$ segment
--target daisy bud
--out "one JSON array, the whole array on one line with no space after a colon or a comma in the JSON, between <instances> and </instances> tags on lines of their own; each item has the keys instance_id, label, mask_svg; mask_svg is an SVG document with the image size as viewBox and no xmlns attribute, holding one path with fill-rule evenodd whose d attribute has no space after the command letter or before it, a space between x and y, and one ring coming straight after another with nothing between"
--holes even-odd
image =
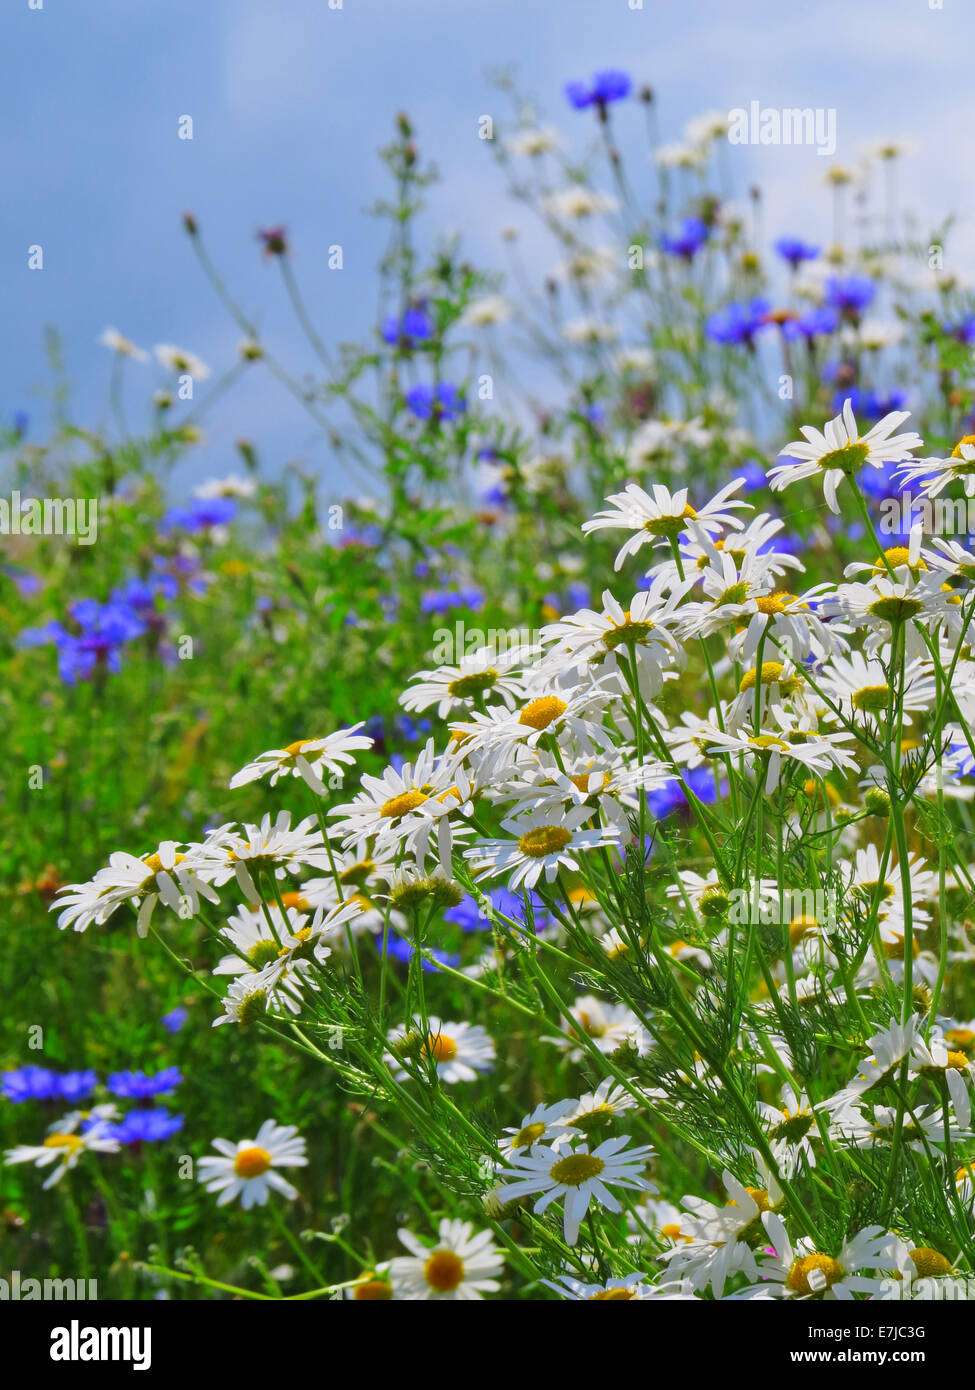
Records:
<instances>
[{"instance_id":1,"label":"daisy bud","mask_svg":"<svg viewBox=\"0 0 975 1390\"><path fill-rule=\"evenodd\" d=\"M890 811L890 799L886 791L879 787L872 787L866 793L864 799L865 809L872 815L880 817L889 817Z\"/></svg>"}]
</instances>

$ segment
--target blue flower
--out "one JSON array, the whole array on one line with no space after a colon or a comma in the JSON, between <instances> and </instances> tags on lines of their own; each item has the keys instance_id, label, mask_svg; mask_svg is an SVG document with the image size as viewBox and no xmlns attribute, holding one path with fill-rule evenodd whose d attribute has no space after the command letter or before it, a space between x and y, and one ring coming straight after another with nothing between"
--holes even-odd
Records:
<instances>
[{"instance_id":1,"label":"blue flower","mask_svg":"<svg viewBox=\"0 0 975 1390\"><path fill-rule=\"evenodd\" d=\"M164 1107L147 1109L137 1109L130 1112L117 1124L112 1126L109 1132L111 1136L123 1144L164 1141L181 1130L185 1119L182 1115L172 1115Z\"/></svg>"},{"instance_id":2,"label":"blue flower","mask_svg":"<svg viewBox=\"0 0 975 1390\"><path fill-rule=\"evenodd\" d=\"M464 900L458 905L445 911L444 916L446 920L461 926L464 931L481 931L490 929L491 921L472 896L466 894ZM527 923L527 908L525 895L513 892L505 888L497 888L487 895L495 911L523 925ZM544 903L534 892L530 896L535 931L542 931L551 926L551 919Z\"/></svg>"},{"instance_id":3,"label":"blue flower","mask_svg":"<svg viewBox=\"0 0 975 1390\"><path fill-rule=\"evenodd\" d=\"M159 1071L154 1075L136 1071L128 1071L109 1074L106 1084L107 1088L111 1093L129 1099L143 1099L156 1095L173 1091L183 1080L179 1067L170 1067Z\"/></svg>"},{"instance_id":4,"label":"blue flower","mask_svg":"<svg viewBox=\"0 0 975 1390\"><path fill-rule=\"evenodd\" d=\"M787 237L781 237L774 244L774 249L780 257L786 261L794 271L803 261L816 259L820 253L820 248L806 243L799 238Z\"/></svg>"},{"instance_id":5,"label":"blue flower","mask_svg":"<svg viewBox=\"0 0 975 1390\"><path fill-rule=\"evenodd\" d=\"M22 1103L29 1100L51 1100L59 1097L59 1075L48 1069L35 1066L27 1066L22 1068L3 1073L0 1077L0 1086L5 1097L15 1103Z\"/></svg>"},{"instance_id":6,"label":"blue flower","mask_svg":"<svg viewBox=\"0 0 975 1390\"><path fill-rule=\"evenodd\" d=\"M770 305L766 299L756 298L746 305L731 303L723 310L710 317L706 325L706 334L715 341L725 344L753 346L755 334L766 325Z\"/></svg>"},{"instance_id":7,"label":"blue flower","mask_svg":"<svg viewBox=\"0 0 975 1390\"><path fill-rule=\"evenodd\" d=\"M683 221L680 233L674 237L663 235L660 243L663 250L669 254L681 257L689 262L708 240L710 233L708 226L699 218L687 218Z\"/></svg>"},{"instance_id":8,"label":"blue flower","mask_svg":"<svg viewBox=\"0 0 975 1390\"><path fill-rule=\"evenodd\" d=\"M161 524L163 530L181 529L193 533L208 531L213 527L225 525L232 521L236 515L238 507L236 500L232 497L194 498L187 505L174 507L164 514Z\"/></svg>"},{"instance_id":9,"label":"blue flower","mask_svg":"<svg viewBox=\"0 0 975 1390\"><path fill-rule=\"evenodd\" d=\"M872 302L875 294L875 286L873 281L866 276L852 275L842 279L833 275L828 278L825 289L825 301L827 306L836 309L849 316L858 314Z\"/></svg>"},{"instance_id":10,"label":"blue flower","mask_svg":"<svg viewBox=\"0 0 975 1390\"><path fill-rule=\"evenodd\" d=\"M803 337L811 344L814 338L834 333L839 325L839 315L835 308L823 306L814 308L794 319L786 320L782 326L783 337L791 341Z\"/></svg>"},{"instance_id":11,"label":"blue flower","mask_svg":"<svg viewBox=\"0 0 975 1390\"><path fill-rule=\"evenodd\" d=\"M58 1095L64 1100L74 1103L90 1095L95 1089L98 1083L98 1078L94 1069L83 1071L62 1074L58 1079Z\"/></svg>"},{"instance_id":12,"label":"blue flower","mask_svg":"<svg viewBox=\"0 0 975 1390\"><path fill-rule=\"evenodd\" d=\"M173 1034L178 1033L185 1025L188 1020L189 1014L188 1010L183 1006L178 1006L163 1016L161 1020L162 1024L167 1031Z\"/></svg>"},{"instance_id":13,"label":"blue flower","mask_svg":"<svg viewBox=\"0 0 975 1390\"><path fill-rule=\"evenodd\" d=\"M415 953L414 945L393 932L390 932L386 940L386 954L390 957L406 963L411 961ZM456 955L426 948L435 960L452 967L456 967L461 959ZM435 972L438 966L424 957L422 961L422 969L427 972ZM381 935L374 939L378 954L383 955L383 940Z\"/></svg>"},{"instance_id":14,"label":"blue flower","mask_svg":"<svg viewBox=\"0 0 975 1390\"><path fill-rule=\"evenodd\" d=\"M605 109L612 102L626 98L632 89L632 80L628 74L619 70L606 70L595 74L590 83L576 80L565 83L564 92L571 105L576 109L584 109L592 105Z\"/></svg>"},{"instance_id":15,"label":"blue flower","mask_svg":"<svg viewBox=\"0 0 975 1390\"><path fill-rule=\"evenodd\" d=\"M673 778L662 787L647 793L647 801L649 809L656 819L663 819L675 812L684 811L688 808L688 801L680 782L677 778ZM683 780L697 798L706 804L713 803L719 794L723 795L726 788L723 785L719 792L714 776L710 770L704 767L696 769L687 769L683 775Z\"/></svg>"},{"instance_id":16,"label":"blue flower","mask_svg":"<svg viewBox=\"0 0 975 1390\"><path fill-rule=\"evenodd\" d=\"M944 322L941 326L943 333L954 338L959 342L966 345L972 345L975 341L975 314L968 314L957 323Z\"/></svg>"},{"instance_id":17,"label":"blue flower","mask_svg":"<svg viewBox=\"0 0 975 1390\"><path fill-rule=\"evenodd\" d=\"M425 300L415 306L408 308L401 317L394 315L389 316L384 320L381 332L384 340L391 345L412 348L417 343L430 339L433 334L433 324L426 310Z\"/></svg>"},{"instance_id":18,"label":"blue flower","mask_svg":"<svg viewBox=\"0 0 975 1390\"><path fill-rule=\"evenodd\" d=\"M466 410L466 403L457 386L443 381L436 389L426 384L420 384L413 387L407 392L405 398L408 408L417 418L426 420L431 418L451 420Z\"/></svg>"}]
</instances>

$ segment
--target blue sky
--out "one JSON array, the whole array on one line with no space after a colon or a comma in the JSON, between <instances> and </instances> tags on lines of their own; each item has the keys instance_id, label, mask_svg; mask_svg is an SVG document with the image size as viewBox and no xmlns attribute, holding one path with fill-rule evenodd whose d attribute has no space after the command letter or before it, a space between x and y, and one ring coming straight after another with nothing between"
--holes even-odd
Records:
<instances>
[{"instance_id":1,"label":"blue sky","mask_svg":"<svg viewBox=\"0 0 975 1390\"><path fill-rule=\"evenodd\" d=\"M864 0L781 6L762 0L648 0L636 11L624 0L347 0L335 11L323 0L45 0L39 12L22 0L3 0L0 45L7 61L0 97L0 243L5 331L0 339L3 419L24 408L40 434L45 411L43 326L53 322L63 334L68 374L75 388L73 418L89 425L105 418L110 355L93 341L109 323L145 347L168 341L193 350L219 369L232 361L240 335L212 298L179 225L182 211L193 210L219 266L281 359L296 370L313 362L289 313L274 267L260 259L255 229L284 222L293 240L296 272L323 333L329 340L365 336L376 308L374 269L383 231L364 211L385 189L374 150L389 138L394 112L409 111L425 153L444 175L430 199L429 231L457 230L477 262L502 266L499 229L519 220L475 131L478 116L504 111L487 72L511 63L547 118L587 138L591 117L567 109L561 83L603 67L623 67L656 90L664 139L678 138L685 119L705 109L762 105L836 108L839 161L853 160L862 140L910 135L921 147L906 165L903 198L932 221L950 208L960 216L953 253L969 266L975 261L972 168L975 98L970 72L975 22L969 0ZM296 405L263 375L225 401L207 421L207 439L193 471L226 472L235 466L234 438L251 437L271 471L293 458L327 471L327 452ZM809 149L745 149L734 151L735 182L763 181L767 234L825 232L829 204L817 181L826 162ZM343 244L346 267L329 273L323 253L330 243ZM27 271L27 247L44 246L45 270ZM130 384L150 389L156 369L134 367ZM194 140L177 139L178 118L193 116ZM637 161L630 178L651 188L649 165ZM527 254L544 267L544 249L528 237Z\"/></svg>"}]
</instances>

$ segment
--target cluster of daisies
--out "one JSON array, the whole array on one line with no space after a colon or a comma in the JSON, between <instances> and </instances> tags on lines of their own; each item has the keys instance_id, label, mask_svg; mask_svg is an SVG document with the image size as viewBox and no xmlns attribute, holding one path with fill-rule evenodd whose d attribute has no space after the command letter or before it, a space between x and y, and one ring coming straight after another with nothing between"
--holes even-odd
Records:
<instances>
[{"instance_id":1,"label":"cluster of daisies","mask_svg":"<svg viewBox=\"0 0 975 1390\"><path fill-rule=\"evenodd\" d=\"M975 886L956 839L943 833L937 864L923 859L915 829L972 797L975 658L970 640L975 553L917 528L874 551L835 580L803 586L804 567L775 515L755 512L736 478L712 497L630 483L582 528L585 534L622 533L614 569L639 568L624 593L546 624L528 641L478 648L418 674L400 699L407 712L432 712L444 725L413 761L363 775L353 796L332 805L330 793L372 744L359 725L262 753L231 784L299 778L316 798L314 814L213 827L198 844L165 843L144 856L116 853L90 882L63 889L55 905L60 927L102 925L127 903L145 935L158 908L208 921L225 950L213 973L229 979L217 1025L327 1017L330 979L361 989L397 955L435 991L438 972L496 1002L527 960L536 979L559 962L585 964L590 991L573 998L549 989L536 1043L601 1073L597 1089L580 1099L543 1103L497 1141L484 1201L493 1221L522 1220L564 1242L555 1287L564 1297L852 1297L915 1276L944 1277L969 1256L974 1173L967 1162L975 1023L938 1008L975 952L959 907ZM775 493L817 479L831 511L845 489L871 523L858 480L875 470L933 497L955 480L970 488L975 441L961 440L951 459L919 458L923 443L897 411L861 434L850 403L820 431L806 426L767 474ZM868 1149L926 1164L958 1246L937 1252L904 1231L869 1225L820 1245L800 1192L827 1160L866 1163ZM372 1041L392 1088L472 1084L503 1065L488 1027L428 1012L423 989L408 989L406 1016ZM727 1100L746 1107L751 1144L731 1162L712 1126L695 1137L725 1183L726 1205L688 1195L680 1209L657 1199L650 1147L606 1131L619 1113L691 1133L702 1101ZM411 1287L415 1296L477 1297L495 1287L500 1258L487 1235L453 1221L432 1253L409 1237L409 1254L372 1273L369 1286ZM260 1139L206 1162L222 1201L289 1185L274 1179L274 1148ZM790 1024L803 1013L846 1020L837 1044L846 1083L829 1085L790 1047ZM744 974L736 1053L752 1067L753 1103L698 1041ZM645 1078L675 1026L695 1042L693 1065L679 1073L680 1092ZM677 990L674 1010L636 1005L624 982L668 971ZM613 1273L590 1225L595 1210L626 1224L624 1268ZM442 952L449 925L475 917L491 938L474 958ZM664 905L643 920L624 887L653 865ZM561 1229L544 1215L552 1204L561 1207ZM685 839L672 845L675 808Z\"/></svg>"}]
</instances>

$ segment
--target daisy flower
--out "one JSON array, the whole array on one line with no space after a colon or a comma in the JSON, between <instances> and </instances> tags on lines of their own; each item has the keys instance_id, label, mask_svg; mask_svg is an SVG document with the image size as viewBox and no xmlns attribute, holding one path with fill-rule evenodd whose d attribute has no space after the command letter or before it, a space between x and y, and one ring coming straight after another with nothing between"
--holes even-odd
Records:
<instances>
[{"instance_id":1,"label":"daisy flower","mask_svg":"<svg viewBox=\"0 0 975 1390\"><path fill-rule=\"evenodd\" d=\"M500 1287L497 1277L503 1270L503 1255L495 1245L490 1230L475 1234L472 1223L444 1218L439 1225L438 1240L432 1248L426 1246L408 1230L401 1228L398 1233L401 1243L412 1253L408 1256L396 1256L389 1263L387 1274L395 1298L410 1301L480 1301L486 1293L496 1293Z\"/></svg>"},{"instance_id":2,"label":"daisy flower","mask_svg":"<svg viewBox=\"0 0 975 1390\"><path fill-rule=\"evenodd\" d=\"M58 1183L70 1169L74 1168L85 1154L93 1152L112 1153L119 1151L120 1143L113 1135L112 1126L105 1118L78 1131L78 1115L67 1116L67 1124L62 1123L53 1129L39 1146L20 1145L6 1151L4 1157L5 1164L12 1165L29 1162L38 1168L54 1167L42 1186L47 1189Z\"/></svg>"},{"instance_id":3,"label":"daisy flower","mask_svg":"<svg viewBox=\"0 0 975 1390\"><path fill-rule=\"evenodd\" d=\"M553 818L553 808L544 806L520 817L503 820L501 825L514 839L486 839L477 845L464 851L464 858L474 861L476 880L510 874L508 885L511 890L533 889L544 875L546 883L553 883L561 867L578 872L580 867L579 852L617 843L620 832L616 827L581 828L593 819L592 807L584 804Z\"/></svg>"},{"instance_id":4,"label":"daisy flower","mask_svg":"<svg viewBox=\"0 0 975 1390\"><path fill-rule=\"evenodd\" d=\"M839 514L840 509L836 499L837 486L845 478L852 478L864 465L879 468L889 462L898 462L912 457L912 451L923 446L923 441L917 433L893 434L910 416L910 412L892 412L886 415L864 435L860 436L851 400L847 398L841 412L826 424L822 432L810 426L801 426L802 439L788 444L779 455L787 460L773 468L767 473L772 491L781 491L795 482L822 474L824 497L832 512Z\"/></svg>"},{"instance_id":5,"label":"daisy flower","mask_svg":"<svg viewBox=\"0 0 975 1390\"><path fill-rule=\"evenodd\" d=\"M574 1108L576 1104L572 1099L567 1099L551 1104L543 1102L536 1106L533 1111L524 1116L519 1127L505 1127L498 1145L500 1152L507 1158L538 1143L547 1143L552 1147L557 1147L571 1138L562 1121L562 1117Z\"/></svg>"},{"instance_id":6,"label":"daisy flower","mask_svg":"<svg viewBox=\"0 0 975 1390\"><path fill-rule=\"evenodd\" d=\"M244 1139L235 1144L223 1138L214 1139L213 1144L219 1155L200 1158L198 1180L204 1183L207 1191L219 1193L218 1205L225 1205L239 1196L245 1210L255 1205L265 1205L271 1188L292 1201L299 1195L297 1191L276 1169L307 1165L306 1141L298 1135L297 1126L282 1126L271 1120L266 1120L253 1139Z\"/></svg>"},{"instance_id":7,"label":"daisy flower","mask_svg":"<svg viewBox=\"0 0 975 1390\"><path fill-rule=\"evenodd\" d=\"M389 1049L383 1057L398 1081L413 1078L416 1066L422 1070L434 1066L439 1080L446 1084L477 1080L477 1074L493 1071L495 1056L495 1043L482 1026L461 1022L444 1022L438 1017L430 1016L425 1038L422 1020L414 1018L411 1024L404 1024L392 1030L387 1039ZM406 1058L414 1064L414 1070L407 1070L402 1064Z\"/></svg>"},{"instance_id":8,"label":"daisy flower","mask_svg":"<svg viewBox=\"0 0 975 1390\"><path fill-rule=\"evenodd\" d=\"M702 530L710 532L725 528L740 529L743 523L733 515L733 509L750 508L750 503L732 497L746 480L738 477L722 489L708 502L697 509L688 502L688 489L681 489L672 494L665 486L654 484L650 495L635 483L630 483L623 492L606 497L613 509L599 512L582 526L585 535L601 529L623 529L633 532L617 554L614 567L618 571L628 557L637 553L644 545L674 540L688 528L688 521L695 521Z\"/></svg>"},{"instance_id":9,"label":"daisy flower","mask_svg":"<svg viewBox=\"0 0 975 1390\"><path fill-rule=\"evenodd\" d=\"M143 363L149 361L149 355L125 337L113 327L107 327L99 336L96 342L121 356L128 357Z\"/></svg>"},{"instance_id":10,"label":"daisy flower","mask_svg":"<svg viewBox=\"0 0 975 1390\"><path fill-rule=\"evenodd\" d=\"M652 1296L652 1286L646 1284L646 1273L636 1272L621 1278L609 1279L606 1283L587 1284L572 1276L560 1275L558 1284L548 1280L540 1281L568 1301L645 1301Z\"/></svg>"},{"instance_id":11,"label":"daisy flower","mask_svg":"<svg viewBox=\"0 0 975 1390\"><path fill-rule=\"evenodd\" d=\"M600 1051L610 1056L622 1047L633 1046L642 1057L649 1051L649 1041L647 1033L636 1014L623 1004L610 1004L591 995L579 996L569 1010L568 1037L553 1037L546 1040L567 1051L570 1061L581 1061L587 1054L587 1050L571 1041L583 1033Z\"/></svg>"},{"instance_id":12,"label":"daisy flower","mask_svg":"<svg viewBox=\"0 0 975 1390\"><path fill-rule=\"evenodd\" d=\"M126 901L137 910L137 930L140 938L147 935L153 911L160 900L174 913L181 914L188 905L193 915L198 913L200 895L215 903L220 898L200 875L206 871L200 846L178 848L176 842L162 842L156 851L141 858L121 851L110 854L108 866L99 870L91 882L64 886L49 910L60 910L58 925L61 930L72 924L75 931L83 931L93 923L101 925Z\"/></svg>"},{"instance_id":13,"label":"daisy flower","mask_svg":"<svg viewBox=\"0 0 975 1390\"><path fill-rule=\"evenodd\" d=\"M764 789L766 796L778 786L783 767L801 767L824 778L833 769L848 769L856 766L855 754L841 745L850 738L846 733L812 733L789 726L789 721L778 706L770 711L777 726L774 732L766 728L755 734L734 734L719 730L711 730L708 752L740 752L753 767L763 766L765 770Z\"/></svg>"},{"instance_id":14,"label":"daisy flower","mask_svg":"<svg viewBox=\"0 0 975 1390\"><path fill-rule=\"evenodd\" d=\"M233 789L268 776L270 785L274 786L281 778L289 776L301 777L312 790L321 797L327 793L323 778L326 773L341 779L347 766L355 765L354 752L372 747L373 741L370 737L358 735L356 731L363 727L363 720L347 729L339 730L323 738L299 740L283 748L270 750L261 754L232 777L229 785Z\"/></svg>"},{"instance_id":15,"label":"daisy flower","mask_svg":"<svg viewBox=\"0 0 975 1390\"><path fill-rule=\"evenodd\" d=\"M631 1136L625 1135L607 1140L590 1152L587 1146L560 1150L540 1144L515 1155L511 1160L513 1181L502 1186L496 1194L503 1203L540 1193L533 1209L539 1216L553 1201L564 1200L563 1223L564 1236L569 1245L576 1244L581 1223L593 1201L616 1213L623 1211L621 1205L609 1188L609 1184L635 1190L652 1190L652 1184L642 1173L654 1153L648 1146L625 1150Z\"/></svg>"},{"instance_id":16,"label":"daisy flower","mask_svg":"<svg viewBox=\"0 0 975 1390\"><path fill-rule=\"evenodd\" d=\"M456 665L444 665L417 673L410 687L400 695L400 703L410 712L420 712L436 704L438 717L444 718L454 709L465 709L489 694L499 697L509 710L525 698L524 683L512 672L537 651L537 647L516 646L500 654L491 646L482 646L463 656Z\"/></svg>"},{"instance_id":17,"label":"daisy flower","mask_svg":"<svg viewBox=\"0 0 975 1390\"><path fill-rule=\"evenodd\" d=\"M975 436L966 436L954 449L948 459L926 458L915 460L897 472L896 479L903 484L920 482L922 494L930 499L936 497L952 482L962 482L966 497L975 497Z\"/></svg>"},{"instance_id":18,"label":"daisy flower","mask_svg":"<svg viewBox=\"0 0 975 1390\"><path fill-rule=\"evenodd\" d=\"M263 871L283 880L288 873L297 874L304 865L327 871L330 867L328 854L315 816L308 816L292 827L290 812L281 811L274 819L267 813L258 825L244 823L238 826L232 823L213 830L201 846L200 872L219 887L234 877L248 902L255 902L261 899L253 880L253 873Z\"/></svg>"},{"instance_id":19,"label":"daisy flower","mask_svg":"<svg viewBox=\"0 0 975 1390\"><path fill-rule=\"evenodd\" d=\"M763 1215L763 1223L775 1252L774 1258L764 1258L759 1261L762 1282L757 1288L768 1291L770 1284L780 1286L780 1296L806 1298L822 1295L825 1299L851 1301L855 1293L878 1294L885 1283L875 1275L863 1275L863 1269L893 1271L898 1269L897 1237L878 1226L869 1226L845 1241L835 1257L815 1251L805 1239L794 1250L781 1217L770 1211Z\"/></svg>"},{"instance_id":20,"label":"daisy flower","mask_svg":"<svg viewBox=\"0 0 975 1390\"><path fill-rule=\"evenodd\" d=\"M600 1082L595 1091L583 1095L564 1116L562 1122L567 1129L580 1132L588 1138L602 1130L608 1128L619 1114L637 1107L639 1101L620 1083L611 1077Z\"/></svg>"},{"instance_id":21,"label":"daisy flower","mask_svg":"<svg viewBox=\"0 0 975 1390\"><path fill-rule=\"evenodd\" d=\"M188 375L197 381L206 381L211 375L211 368L191 352L166 344L155 346L154 352L159 362L168 370L178 375Z\"/></svg>"}]
</instances>

